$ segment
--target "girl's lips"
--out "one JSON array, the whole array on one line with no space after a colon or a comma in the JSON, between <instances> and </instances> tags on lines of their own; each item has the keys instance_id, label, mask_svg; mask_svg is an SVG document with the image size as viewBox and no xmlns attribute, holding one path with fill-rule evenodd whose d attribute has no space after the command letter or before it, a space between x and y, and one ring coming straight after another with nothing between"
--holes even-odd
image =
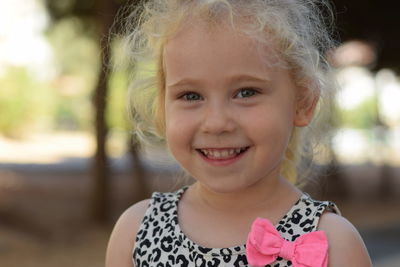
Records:
<instances>
[{"instance_id":1,"label":"girl's lips","mask_svg":"<svg viewBox=\"0 0 400 267\"><path fill-rule=\"evenodd\" d=\"M214 148L200 149L196 149L196 150L206 162L216 166L225 166L233 163L240 159L245 153L248 149L250 147L241 147L239 148Z\"/></svg>"}]
</instances>

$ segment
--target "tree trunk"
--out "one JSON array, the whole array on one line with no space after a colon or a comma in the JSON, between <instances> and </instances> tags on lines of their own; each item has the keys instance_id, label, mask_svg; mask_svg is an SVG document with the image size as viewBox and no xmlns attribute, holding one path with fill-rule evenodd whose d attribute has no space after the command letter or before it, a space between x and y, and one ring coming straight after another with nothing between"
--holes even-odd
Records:
<instances>
[{"instance_id":1,"label":"tree trunk","mask_svg":"<svg viewBox=\"0 0 400 267\"><path fill-rule=\"evenodd\" d=\"M101 67L97 87L94 96L95 120L96 142L96 150L93 169L94 181L93 204L93 219L100 223L106 223L109 216L110 197L109 196L109 180L110 172L106 148L108 129L105 116L107 108L107 104L108 86L110 70L110 53L111 55L110 46L107 42L107 36L112 25L115 14L117 9L113 1L107 0L100 0L96 2L97 14L97 24L99 27L101 51Z\"/></svg>"},{"instance_id":2,"label":"tree trunk","mask_svg":"<svg viewBox=\"0 0 400 267\"><path fill-rule=\"evenodd\" d=\"M149 197L149 190L146 181L147 176L145 168L142 165L140 161L139 147L136 140L133 139L135 138L131 138L129 144L130 151L132 162L133 170L133 184L134 186L132 191L134 192L131 200L134 204L135 203Z\"/></svg>"}]
</instances>

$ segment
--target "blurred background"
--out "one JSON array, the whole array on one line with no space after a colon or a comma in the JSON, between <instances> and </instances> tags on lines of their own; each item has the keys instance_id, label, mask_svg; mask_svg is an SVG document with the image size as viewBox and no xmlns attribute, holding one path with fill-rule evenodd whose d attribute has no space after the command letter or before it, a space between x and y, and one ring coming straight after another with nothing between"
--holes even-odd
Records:
<instances>
[{"instance_id":1,"label":"blurred background","mask_svg":"<svg viewBox=\"0 0 400 267\"><path fill-rule=\"evenodd\" d=\"M168 191L176 189L184 183L177 174L180 170L163 151L155 149L139 150L131 139L126 107L129 71L118 68L112 59L120 56L120 39L109 40L108 33L120 7L128 1L122 0L0 0L0 266L8 267L87 266L103 266L106 246L112 227L121 212L135 202L145 198L153 191ZM335 0L338 34L341 44L330 56L340 88L335 100L334 121L336 129L329 147L324 147L325 156L316 159L322 171L318 179L306 185L305 190L317 198L333 200L338 204L342 213L360 230L376 267L400 266L400 57L399 6L395 0L377 1Z\"/></svg>"}]
</instances>

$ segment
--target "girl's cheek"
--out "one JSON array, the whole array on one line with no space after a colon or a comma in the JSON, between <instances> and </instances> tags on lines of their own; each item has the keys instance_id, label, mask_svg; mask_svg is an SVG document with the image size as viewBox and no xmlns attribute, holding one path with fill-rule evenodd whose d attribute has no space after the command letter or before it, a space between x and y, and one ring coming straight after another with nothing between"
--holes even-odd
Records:
<instances>
[{"instance_id":1,"label":"girl's cheek","mask_svg":"<svg viewBox=\"0 0 400 267\"><path fill-rule=\"evenodd\" d=\"M167 134L170 133L175 133L181 131L185 131L185 130L190 122L190 116L187 115L186 112L181 112L183 111L179 110L170 109L168 113L167 111L166 118L166 126Z\"/></svg>"}]
</instances>

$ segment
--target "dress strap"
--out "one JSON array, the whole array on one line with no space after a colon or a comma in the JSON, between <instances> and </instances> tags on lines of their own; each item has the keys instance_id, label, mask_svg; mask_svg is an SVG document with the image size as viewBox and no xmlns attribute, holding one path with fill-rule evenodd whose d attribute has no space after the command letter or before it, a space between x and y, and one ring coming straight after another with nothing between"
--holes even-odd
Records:
<instances>
[{"instance_id":1,"label":"dress strap","mask_svg":"<svg viewBox=\"0 0 400 267\"><path fill-rule=\"evenodd\" d=\"M300 198L289 211L276 226L277 229L286 240L293 241L299 237L299 236L310 232L317 231L319 222L321 215L325 212L333 212L340 215L340 211L334 203L329 201L318 201L313 199L307 194L303 194Z\"/></svg>"}]
</instances>

